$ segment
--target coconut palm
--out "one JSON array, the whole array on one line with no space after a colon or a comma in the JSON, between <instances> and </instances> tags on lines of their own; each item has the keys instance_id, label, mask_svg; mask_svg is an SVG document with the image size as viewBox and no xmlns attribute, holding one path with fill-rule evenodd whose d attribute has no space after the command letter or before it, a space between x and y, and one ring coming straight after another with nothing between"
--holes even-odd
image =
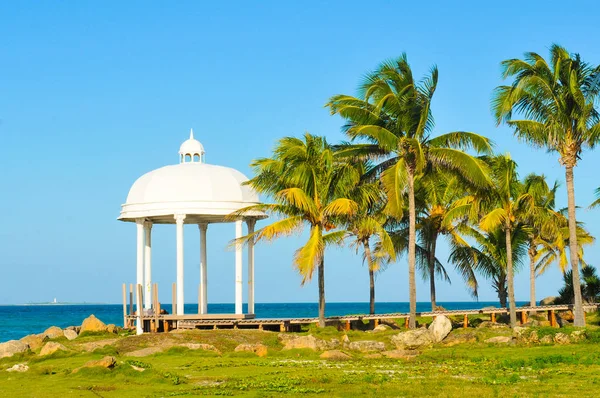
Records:
<instances>
[{"instance_id":1,"label":"coconut palm","mask_svg":"<svg viewBox=\"0 0 600 398\"><path fill-rule=\"evenodd\" d=\"M493 178L493 188L483 195L474 198L472 205L476 212L482 216L479 222L479 228L483 231L488 233L497 229L501 229L505 235L507 289L509 304L510 323L512 327L516 326L516 307L514 293L514 273L512 248L513 234L518 230L527 230L526 221L534 210L533 196L524 190L524 185L519 181L515 162L507 155L497 156L489 159Z\"/></svg>"},{"instance_id":2,"label":"coconut palm","mask_svg":"<svg viewBox=\"0 0 600 398\"><path fill-rule=\"evenodd\" d=\"M600 188L597 188L595 191L596 200L590 205L590 208L594 208L600 206Z\"/></svg>"},{"instance_id":3,"label":"coconut palm","mask_svg":"<svg viewBox=\"0 0 600 398\"><path fill-rule=\"evenodd\" d=\"M583 298L587 303L597 303L600 299L600 278L597 274L595 267L589 265L581 268L582 278L582 282L581 287ZM572 272L569 268L563 275L564 285L559 291L559 295L555 302L557 304L572 304L574 295Z\"/></svg>"},{"instance_id":4,"label":"coconut palm","mask_svg":"<svg viewBox=\"0 0 600 398\"><path fill-rule=\"evenodd\" d=\"M537 53L531 52L525 53L524 59L510 59L502 62L504 78L514 77L512 84L498 87L495 92L492 107L498 124L503 122L514 128L514 135L535 147L544 148L559 155L559 163L564 167L568 199L569 247L574 290L574 326L585 326L580 286L575 195L574 188L574 169L584 149L593 149L600 141L600 114L596 108L600 95L600 67L593 67L582 60L579 54L571 54L564 48L555 44L550 47L550 57L549 62Z\"/></svg>"},{"instance_id":5,"label":"coconut palm","mask_svg":"<svg viewBox=\"0 0 600 398\"><path fill-rule=\"evenodd\" d=\"M507 308L508 295L508 260L506 246L506 235L503 229L499 227L483 232L471 226L463 225L460 231L475 243L471 244L454 245L451 249L449 261L456 264L464 264L464 266L472 266L477 272L487 279L491 279L493 287L497 293L501 308ZM510 262L514 270L520 268L527 253L527 233L520 224L512 231L510 244L511 250Z\"/></svg>"},{"instance_id":6,"label":"coconut palm","mask_svg":"<svg viewBox=\"0 0 600 398\"><path fill-rule=\"evenodd\" d=\"M436 257L436 252L438 237L443 236L447 238L451 246L465 244L464 240L455 224L456 220L448 219L449 211L453 208L455 201L463 198L466 194L466 188L457 177L444 172L427 172L419 182L416 194L419 210L417 218L417 226L420 245L428 252L427 265L424 271L424 279L429 280L432 311L437 310L436 295L436 274L444 277L449 282L446 271ZM465 281L472 295L477 297L477 280L472 264L461 262L454 265Z\"/></svg>"},{"instance_id":7,"label":"coconut palm","mask_svg":"<svg viewBox=\"0 0 600 398\"><path fill-rule=\"evenodd\" d=\"M415 81L407 58L404 54L399 58L382 63L375 71L367 75L359 90L359 96L338 95L331 98L327 105L332 113L341 115L347 122L343 129L352 140L362 139L366 141L345 150L355 155L382 160L371 172L370 176L380 177L387 196L386 214L401 219L405 192L408 200L409 228L408 257L410 311L409 327L414 328L416 324L416 286L415 279L416 257L416 224L415 181L422 176L427 167L436 167L461 174L473 184L484 185L489 182L484 164L464 151L470 149L485 153L492 151L488 138L470 132L454 132L430 138L434 124L431 109L431 102L437 86L438 76L437 68L433 67L429 75L419 82Z\"/></svg>"},{"instance_id":8,"label":"coconut palm","mask_svg":"<svg viewBox=\"0 0 600 398\"><path fill-rule=\"evenodd\" d=\"M310 229L308 240L294 255L293 264L302 277L302 284L311 280L316 267L318 274L319 308L319 324L325 326L325 310L324 259L325 249L328 245L340 243L346 233L336 227L355 215L360 207L378 198L377 192L359 183L364 170L350 163L337 160L335 152L323 137L306 134L302 138L286 137L279 140L271 158L256 159L252 164L255 176L247 183L258 192L269 195L276 203L249 206L234 213L230 217L240 216L253 211L266 212L280 218L272 223L243 238L241 243L250 240L257 241L270 240L297 232L306 224Z\"/></svg>"}]
</instances>

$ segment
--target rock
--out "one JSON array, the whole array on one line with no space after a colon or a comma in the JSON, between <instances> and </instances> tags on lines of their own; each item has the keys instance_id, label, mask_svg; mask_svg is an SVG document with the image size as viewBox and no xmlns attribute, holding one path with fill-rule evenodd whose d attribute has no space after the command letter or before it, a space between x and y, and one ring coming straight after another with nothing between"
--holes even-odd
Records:
<instances>
[{"instance_id":1,"label":"rock","mask_svg":"<svg viewBox=\"0 0 600 398\"><path fill-rule=\"evenodd\" d=\"M64 329L65 330L72 330L76 332L78 335L80 332L81 327L79 326L70 326Z\"/></svg>"},{"instance_id":2,"label":"rock","mask_svg":"<svg viewBox=\"0 0 600 398\"><path fill-rule=\"evenodd\" d=\"M371 353L373 354L368 354L363 357L366 359L378 359L383 357L381 353Z\"/></svg>"},{"instance_id":3,"label":"rock","mask_svg":"<svg viewBox=\"0 0 600 398\"><path fill-rule=\"evenodd\" d=\"M538 326L543 327L549 327L551 326L551 322L546 320L544 321L538 321Z\"/></svg>"},{"instance_id":4,"label":"rock","mask_svg":"<svg viewBox=\"0 0 600 398\"><path fill-rule=\"evenodd\" d=\"M420 328L422 329L417 329L399 333L391 338L391 342L399 349L414 349L423 347L431 345L433 342L433 338L431 333L428 329Z\"/></svg>"},{"instance_id":5,"label":"rock","mask_svg":"<svg viewBox=\"0 0 600 398\"><path fill-rule=\"evenodd\" d=\"M78 335L76 331L71 329L67 329L69 330L64 330L64 335L68 340L72 340L78 337Z\"/></svg>"},{"instance_id":6,"label":"rock","mask_svg":"<svg viewBox=\"0 0 600 398\"><path fill-rule=\"evenodd\" d=\"M259 344L241 344L236 347L234 351L237 352L252 352L256 354L257 356L262 357L266 357L268 352L268 350L266 346L262 344L258 343Z\"/></svg>"},{"instance_id":7,"label":"rock","mask_svg":"<svg viewBox=\"0 0 600 398\"><path fill-rule=\"evenodd\" d=\"M114 334L118 333L117 327L113 324L110 324L106 326L106 330L108 333L112 333Z\"/></svg>"},{"instance_id":8,"label":"rock","mask_svg":"<svg viewBox=\"0 0 600 398\"><path fill-rule=\"evenodd\" d=\"M350 343L350 341L347 335L343 335L342 340L342 346L345 348L347 348Z\"/></svg>"},{"instance_id":9,"label":"rock","mask_svg":"<svg viewBox=\"0 0 600 398\"><path fill-rule=\"evenodd\" d=\"M44 344L48 339L48 337L43 334L31 334L20 339L20 341L28 345L31 350L36 350L42 347Z\"/></svg>"},{"instance_id":10,"label":"rock","mask_svg":"<svg viewBox=\"0 0 600 398\"><path fill-rule=\"evenodd\" d=\"M351 359L351 356L341 351L337 350L330 350L323 352L320 356L321 359L334 360L346 360Z\"/></svg>"},{"instance_id":11,"label":"rock","mask_svg":"<svg viewBox=\"0 0 600 398\"><path fill-rule=\"evenodd\" d=\"M143 357L155 354L163 351L163 347L147 347L145 348L126 353L124 356L129 357Z\"/></svg>"},{"instance_id":12,"label":"rock","mask_svg":"<svg viewBox=\"0 0 600 398\"><path fill-rule=\"evenodd\" d=\"M517 338L518 339L523 339L528 333L529 329L525 327L515 326L513 329L513 337Z\"/></svg>"},{"instance_id":13,"label":"rock","mask_svg":"<svg viewBox=\"0 0 600 398\"><path fill-rule=\"evenodd\" d=\"M385 350L385 343L381 342L365 340L363 341L358 341L352 342L348 344L348 349L355 351L366 352L381 351Z\"/></svg>"},{"instance_id":14,"label":"rock","mask_svg":"<svg viewBox=\"0 0 600 398\"><path fill-rule=\"evenodd\" d=\"M80 333L87 332L104 332L107 330L107 326L101 321L92 314L87 318L84 320L81 326Z\"/></svg>"},{"instance_id":15,"label":"rock","mask_svg":"<svg viewBox=\"0 0 600 398\"><path fill-rule=\"evenodd\" d=\"M472 343L477 341L475 333L450 333L443 341L443 346L451 346L468 343Z\"/></svg>"},{"instance_id":16,"label":"rock","mask_svg":"<svg viewBox=\"0 0 600 398\"><path fill-rule=\"evenodd\" d=\"M521 326L526 327L533 327L540 326L540 321L539 321L535 319L529 319L529 320Z\"/></svg>"},{"instance_id":17,"label":"rock","mask_svg":"<svg viewBox=\"0 0 600 398\"><path fill-rule=\"evenodd\" d=\"M212 351L216 353L221 354L221 353L215 346L210 344L196 343L186 343L179 346L184 347L185 347L191 350L197 350Z\"/></svg>"},{"instance_id":18,"label":"rock","mask_svg":"<svg viewBox=\"0 0 600 398\"><path fill-rule=\"evenodd\" d=\"M559 298L555 296L549 296L551 297L547 297L541 300L540 299L539 305L542 306L553 305L556 301Z\"/></svg>"},{"instance_id":19,"label":"rock","mask_svg":"<svg viewBox=\"0 0 600 398\"><path fill-rule=\"evenodd\" d=\"M511 342L512 340L512 338L508 336L498 336L490 338L489 338L485 340L486 343L501 344L506 344Z\"/></svg>"},{"instance_id":20,"label":"rock","mask_svg":"<svg viewBox=\"0 0 600 398\"><path fill-rule=\"evenodd\" d=\"M23 353L29 350L29 345L23 341L17 340L11 340L4 343L0 343L0 358L9 357L19 353Z\"/></svg>"},{"instance_id":21,"label":"rock","mask_svg":"<svg viewBox=\"0 0 600 398\"><path fill-rule=\"evenodd\" d=\"M442 341L449 334L452 329L452 323L447 317L442 315L437 315L428 328L430 333L431 333L432 339L434 343L438 343Z\"/></svg>"},{"instance_id":22,"label":"rock","mask_svg":"<svg viewBox=\"0 0 600 398\"><path fill-rule=\"evenodd\" d=\"M67 351L66 347L59 343L53 342L49 342L44 345L40 351L39 356L44 356L52 354L58 351Z\"/></svg>"},{"instance_id":23,"label":"rock","mask_svg":"<svg viewBox=\"0 0 600 398\"><path fill-rule=\"evenodd\" d=\"M557 314L560 319L564 321L573 322L574 320L574 316L572 312L570 311L563 311Z\"/></svg>"},{"instance_id":24,"label":"rock","mask_svg":"<svg viewBox=\"0 0 600 398\"><path fill-rule=\"evenodd\" d=\"M391 330L391 327L387 325L383 324L381 324L377 326L371 331L374 333L383 332L389 330Z\"/></svg>"},{"instance_id":25,"label":"rock","mask_svg":"<svg viewBox=\"0 0 600 398\"><path fill-rule=\"evenodd\" d=\"M536 332L535 330L530 333L528 338L528 342L533 343L538 343L539 341L539 339L537 331Z\"/></svg>"},{"instance_id":26,"label":"rock","mask_svg":"<svg viewBox=\"0 0 600 398\"><path fill-rule=\"evenodd\" d=\"M555 343L560 344L569 344L570 342L569 336L563 333L556 333L556 334L553 339Z\"/></svg>"},{"instance_id":27,"label":"rock","mask_svg":"<svg viewBox=\"0 0 600 398\"><path fill-rule=\"evenodd\" d=\"M319 339L318 339L311 335L304 336L294 336L291 338L286 338L282 340L286 343L282 350L299 349L310 349L315 351L320 350L329 350L337 348L340 344L339 340L333 339L329 342Z\"/></svg>"},{"instance_id":28,"label":"rock","mask_svg":"<svg viewBox=\"0 0 600 398\"><path fill-rule=\"evenodd\" d=\"M538 341L542 344L552 344L553 342L552 336L548 335L545 335Z\"/></svg>"},{"instance_id":29,"label":"rock","mask_svg":"<svg viewBox=\"0 0 600 398\"><path fill-rule=\"evenodd\" d=\"M82 367L74 369L72 373L76 373L77 372L83 368L102 367L102 368L111 369L116 365L116 360L114 357L110 356L106 356L100 360L97 360L89 361L82 366Z\"/></svg>"},{"instance_id":30,"label":"rock","mask_svg":"<svg viewBox=\"0 0 600 398\"><path fill-rule=\"evenodd\" d=\"M584 340L587 338L585 330L577 330L579 331L575 331L570 334L570 338L571 342L579 342Z\"/></svg>"},{"instance_id":31,"label":"rock","mask_svg":"<svg viewBox=\"0 0 600 398\"><path fill-rule=\"evenodd\" d=\"M29 370L29 369L28 365L24 364L16 364L10 368L5 371L10 372L25 372Z\"/></svg>"},{"instance_id":32,"label":"rock","mask_svg":"<svg viewBox=\"0 0 600 398\"><path fill-rule=\"evenodd\" d=\"M504 329L509 328L509 325L501 323L494 322L488 321L483 321L476 327L481 328L501 329Z\"/></svg>"},{"instance_id":33,"label":"rock","mask_svg":"<svg viewBox=\"0 0 600 398\"><path fill-rule=\"evenodd\" d=\"M419 355L419 352L415 350L406 350L396 349L398 350L394 350L386 351L382 352L382 355L387 358L396 359L410 359L414 358Z\"/></svg>"},{"instance_id":34,"label":"rock","mask_svg":"<svg viewBox=\"0 0 600 398\"><path fill-rule=\"evenodd\" d=\"M46 336L50 339L58 338L59 337L63 337L63 331L60 327L52 326L46 330L41 334Z\"/></svg>"}]
</instances>

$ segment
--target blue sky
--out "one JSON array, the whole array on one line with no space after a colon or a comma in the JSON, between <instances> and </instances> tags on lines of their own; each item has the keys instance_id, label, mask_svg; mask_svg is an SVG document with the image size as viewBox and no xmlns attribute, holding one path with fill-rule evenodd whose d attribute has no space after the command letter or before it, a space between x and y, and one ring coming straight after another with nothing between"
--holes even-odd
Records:
<instances>
[{"instance_id":1,"label":"blue sky","mask_svg":"<svg viewBox=\"0 0 600 398\"><path fill-rule=\"evenodd\" d=\"M333 142L342 139L340 118L331 117L323 105L332 94L353 93L362 75L382 61L406 52L417 77L437 63L441 75L433 107L437 133L467 129L493 138L499 152L510 152L520 165L521 176L534 171L563 182L565 178L556 157L518 143L506 127L496 127L489 109L491 90L501 82L499 62L532 50L544 55L553 41L581 54L589 63L600 63L596 24L599 13L594 1L580 1L577 7L555 7L550 0L488 5L474 1L451 5L447 2L413 3L385 1L361 2L126 2L25 2L0 3L0 207L4 210L0 224L0 304L58 299L62 301L119 302L121 284L135 279L135 226L115 220L131 184L146 171L177 162L177 149L192 127L206 149L207 162L237 168L248 175L251 159L268 155L278 137L308 132L326 136ZM256 248L256 298L258 302L316 302L316 282L300 288L300 278L291 267L292 252L303 242L301 235ZM328 250L326 258L327 301L368 301L368 276L359 256L347 248ZM208 236L209 302L234 302L234 256L224 248L234 232L233 225L210 226ZM170 300L169 286L175 279L175 227L157 226L153 236L153 276L162 288L161 301ZM377 279L377 296L379 301L408 301L406 259L401 259ZM584 208L592 201L598 167L597 153L586 153L576 170L576 201ZM186 302L197 300L198 268L198 228L186 227ZM438 301L471 301L459 277L451 271L452 285L439 283ZM538 279L538 298L555 294L561 283L560 273L554 269ZM580 209L578 215L595 236L600 236L600 210ZM516 277L516 299L528 300L528 274L524 268ZM497 300L489 284L481 280L480 300ZM428 301L427 283L418 282L418 300ZM586 252L588 263L600 264L596 246ZM566 206L566 194L562 188L558 204ZM448 257L445 245L441 243L440 259Z\"/></svg>"}]
</instances>

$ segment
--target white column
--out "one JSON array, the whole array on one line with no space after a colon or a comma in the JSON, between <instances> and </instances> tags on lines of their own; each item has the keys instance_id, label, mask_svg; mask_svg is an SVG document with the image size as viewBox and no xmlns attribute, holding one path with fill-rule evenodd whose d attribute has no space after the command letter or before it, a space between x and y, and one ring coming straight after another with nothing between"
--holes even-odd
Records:
<instances>
[{"instance_id":1,"label":"white column","mask_svg":"<svg viewBox=\"0 0 600 398\"><path fill-rule=\"evenodd\" d=\"M198 224L200 232L200 304L200 314L207 314L207 246L206 241L207 227L208 225L206 223Z\"/></svg>"},{"instance_id":2,"label":"white column","mask_svg":"<svg viewBox=\"0 0 600 398\"><path fill-rule=\"evenodd\" d=\"M235 314L243 314L242 297L242 270L243 266L242 261L242 248L243 248L241 244L236 244L235 255ZM235 238L237 239L241 238L243 233L242 228L242 220L235 221Z\"/></svg>"},{"instance_id":3,"label":"white column","mask_svg":"<svg viewBox=\"0 0 600 398\"><path fill-rule=\"evenodd\" d=\"M187 215L183 214L176 214L175 216L176 224L176 243L177 255L176 259L177 264L176 297L177 302L176 305L176 309L177 315L184 315L184 240L184 221Z\"/></svg>"},{"instance_id":4,"label":"white column","mask_svg":"<svg viewBox=\"0 0 600 398\"><path fill-rule=\"evenodd\" d=\"M254 243L252 238L248 242L248 293L248 314L254 314L254 250ZM256 221L255 219L249 219L246 221L248 230L248 235L254 233L254 229Z\"/></svg>"},{"instance_id":5,"label":"white column","mask_svg":"<svg viewBox=\"0 0 600 398\"><path fill-rule=\"evenodd\" d=\"M137 285L143 285L144 281L144 219L136 219L137 240L136 251L136 270L137 276L136 287L135 291L137 296L139 291ZM141 319L142 309L138 307L139 300L136 300L136 309L137 313L136 332L138 334L143 334L143 327Z\"/></svg>"},{"instance_id":6,"label":"white column","mask_svg":"<svg viewBox=\"0 0 600 398\"><path fill-rule=\"evenodd\" d=\"M144 308L149 309L152 307L152 283L151 260L151 240L152 222L148 221L144 223L145 238L144 255L144 274L145 287L144 291L145 297L144 304Z\"/></svg>"}]
</instances>

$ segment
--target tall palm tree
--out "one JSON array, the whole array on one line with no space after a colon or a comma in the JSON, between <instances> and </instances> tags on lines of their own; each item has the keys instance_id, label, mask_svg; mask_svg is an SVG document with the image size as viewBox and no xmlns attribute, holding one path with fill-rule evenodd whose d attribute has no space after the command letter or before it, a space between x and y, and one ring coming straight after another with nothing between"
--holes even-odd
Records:
<instances>
[{"instance_id":1,"label":"tall palm tree","mask_svg":"<svg viewBox=\"0 0 600 398\"><path fill-rule=\"evenodd\" d=\"M251 186L258 192L268 195L274 199L275 203L249 206L231 214L230 217L240 216L253 211L263 211L275 216L279 219L243 238L241 243L247 241L271 240L278 237L292 234L302 229L303 225L308 225L310 229L308 240L294 255L293 264L302 277L302 284L310 281L316 268L318 273L319 307L319 326L325 326L325 310L324 259L325 249L328 245L339 244L345 234L344 230L335 229L350 217L355 215L364 203L378 199L377 192L359 184L363 170L350 163L338 160L334 151L324 138L306 133L303 138L286 137L279 140L270 158L257 159L251 164L256 176L246 183Z\"/></svg>"},{"instance_id":2,"label":"tall palm tree","mask_svg":"<svg viewBox=\"0 0 600 398\"><path fill-rule=\"evenodd\" d=\"M597 188L595 191L596 200L590 205L590 208L594 208L600 206L600 188Z\"/></svg>"},{"instance_id":3,"label":"tall palm tree","mask_svg":"<svg viewBox=\"0 0 600 398\"><path fill-rule=\"evenodd\" d=\"M479 224L479 228L486 233L499 229L503 231L505 235L506 266L510 321L512 327L516 326L516 308L514 292L514 271L512 249L513 233L517 230L527 229L525 221L533 211L533 196L529 193L525 192L523 184L519 181L515 162L508 155L498 156L489 159L491 166L493 178L493 188L481 198L476 198L472 205L482 214Z\"/></svg>"},{"instance_id":4,"label":"tall palm tree","mask_svg":"<svg viewBox=\"0 0 600 398\"><path fill-rule=\"evenodd\" d=\"M420 245L428 252L427 265L424 274L425 279L429 279L432 311L437 310L436 293L436 274L444 276L449 281L446 271L436 257L437 242L439 237L443 236L447 238L451 246L464 244L464 240L455 224L456 220L447 218L455 202L466 195L468 187L461 183L459 178L439 170L427 173L420 179L416 194L419 211L417 218L417 226ZM454 265L465 281L472 295L477 297L477 280L472 264L461 262Z\"/></svg>"},{"instance_id":5,"label":"tall palm tree","mask_svg":"<svg viewBox=\"0 0 600 398\"><path fill-rule=\"evenodd\" d=\"M431 102L437 86L438 72L436 67L432 68L430 74L420 81L415 81L405 53L404 54L399 58L382 63L375 71L367 75L359 90L359 96L338 95L331 98L327 105L333 114L340 114L347 122L343 130L353 140L360 139L368 141L346 149L355 155L382 160L369 174L380 178L388 198L386 209L387 214L400 219L402 215L404 193L407 193L409 220L408 263L410 310L409 327L414 328L416 324L416 284L415 279L416 257L416 225L415 180L422 176L428 165L459 173L476 185L486 185L488 181L485 164L463 151L469 149L485 153L492 151L488 138L470 132L455 132L433 137L429 137L434 125L431 109Z\"/></svg>"},{"instance_id":6,"label":"tall palm tree","mask_svg":"<svg viewBox=\"0 0 600 398\"><path fill-rule=\"evenodd\" d=\"M577 237L576 205L574 187L574 169L584 149L593 149L600 141L600 114L596 108L600 95L600 67L593 67L582 60L579 54L571 54L563 47L553 44L550 49L550 58L549 62L537 53L531 52L525 53L524 59L510 59L502 62L504 78L514 77L512 84L498 87L495 92L492 107L498 124L504 122L514 128L515 135L535 147L545 148L549 151L558 153L560 163L565 169L568 205L570 263L573 277L574 295L574 326L585 326L580 283Z\"/></svg>"}]
</instances>

